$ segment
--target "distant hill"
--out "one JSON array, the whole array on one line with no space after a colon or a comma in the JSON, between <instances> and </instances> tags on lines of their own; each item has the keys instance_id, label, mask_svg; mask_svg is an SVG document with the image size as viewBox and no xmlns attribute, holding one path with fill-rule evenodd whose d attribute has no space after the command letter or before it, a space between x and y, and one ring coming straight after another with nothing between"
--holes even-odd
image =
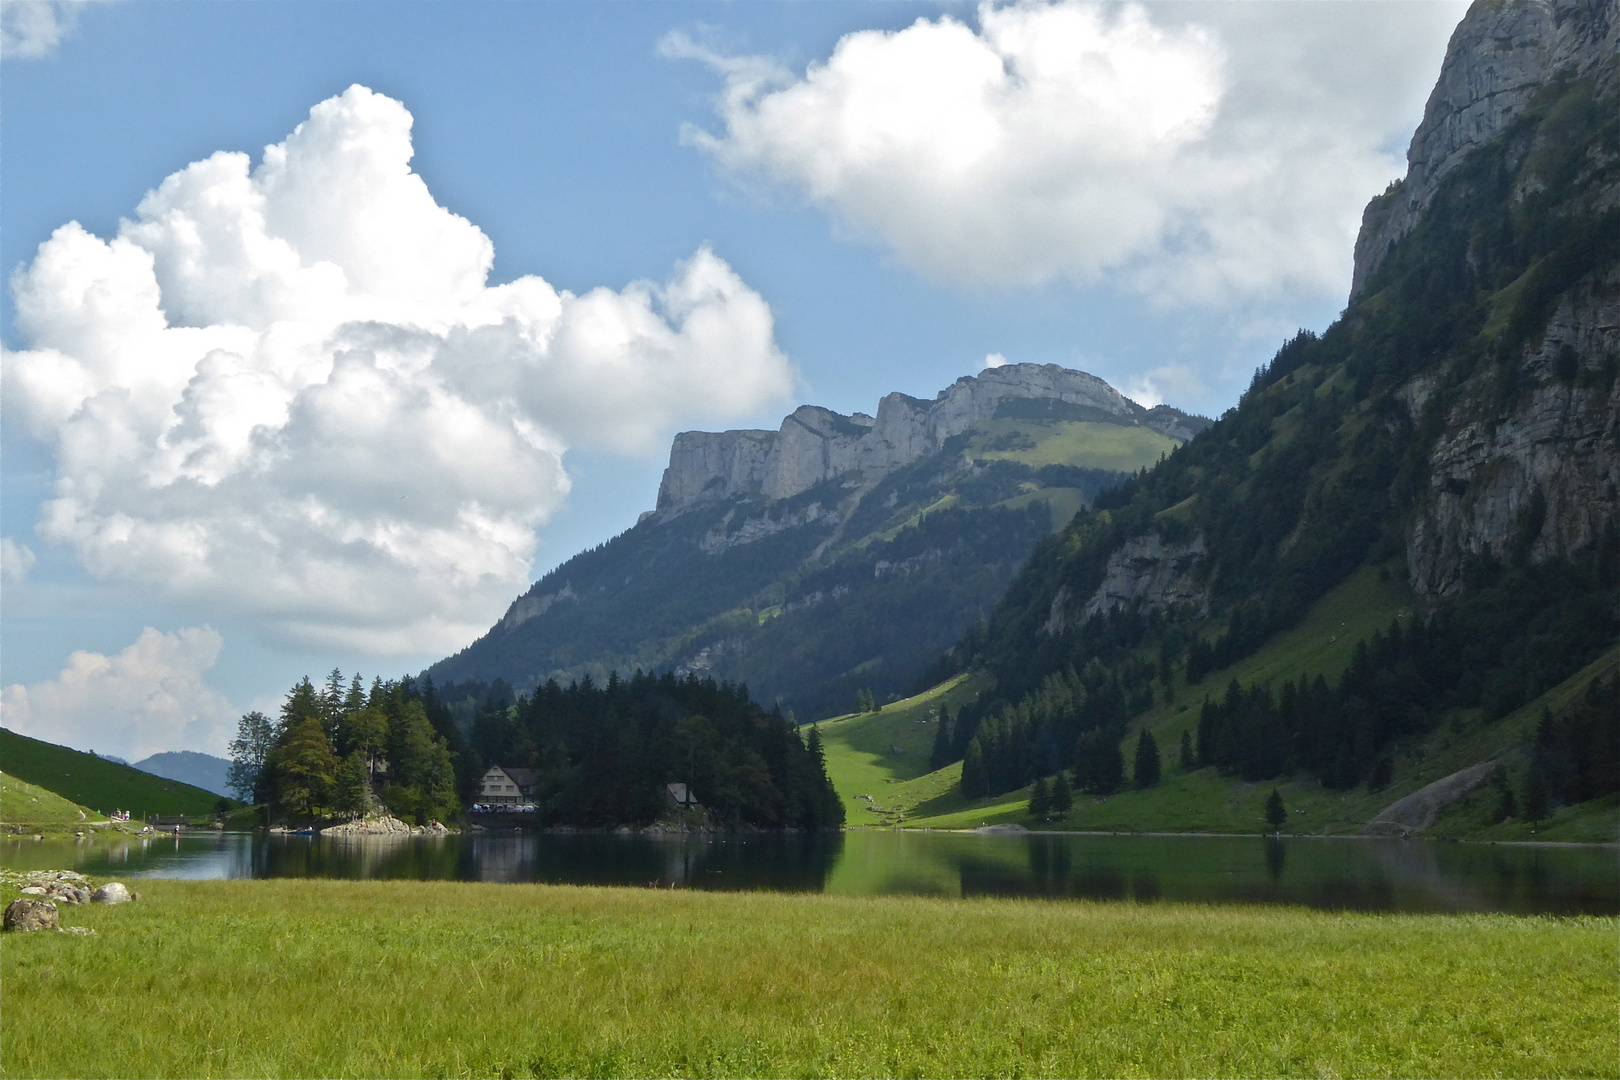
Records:
<instances>
[{"instance_id":1,"label":"distant hill","mask_svg":"<svg viewBox=\"0 0 1620 1080\"><path fill-rule=\"evenodd\" d=\"M570 560L537 582L482 639L427 671L464 724L497 679L521 693L552 677L563 683L588 676L600 683L612 672L672 670L746 683L754 697L810 720L846 711L863 690L883 701L910 691L961 633L985 617L1037 542L1109 489L1172 451L1210 423L1170 407L1142 408L1093 375L1052 365L1021 364L964 377L929 400L890 393L871 417L805 405L784 419L778 431L684 432L675 438L655 509L627 533Z\"/></svg>"},{"instance_id":2,"label":"distant hill","mask_svg":"<svg viewBox=\"0 0 1620 1080\"><path fill-rule=\"evenodd\" d=\"M115 763L99 756L27 737L0 727L0 771L105 815L116 809L132 811L137 817L150 814L204 816L214 811L220 795L179 781L159 777L131 766Z\"/></svg>"},{"instance_id":3,"label":"distant hill","mask_svg":"<svg viewBox=\"0 0 1620 1080\"><path fill-rule=\"evenodd\" d=\"M133 768L161 777L182 782L221 795L232 794L225 783L231 761L199 752L179 751L155 754L132 764Z\"/></svg>"}]
</instances>

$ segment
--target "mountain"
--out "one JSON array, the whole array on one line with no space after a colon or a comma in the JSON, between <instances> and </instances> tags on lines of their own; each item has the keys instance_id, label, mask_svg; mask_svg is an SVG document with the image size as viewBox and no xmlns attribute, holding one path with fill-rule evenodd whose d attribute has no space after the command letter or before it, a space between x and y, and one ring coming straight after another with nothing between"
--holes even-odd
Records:
<instances>
[{"instance_id":1,"label":"mountain","mask_svg":"<svg viewBox=\"0 0 1620 1080\"><path fill-rule=\"evenodd\" d=\"M1620 34L1620 6L1612 0L1479 0L1460 23L1409 153L1407 175L1366 208L1346 312L1320 336L1302 332L1260 370L1237 406L1165 460L1102 497L1037 549L985 626L962 639L948 666L976 671L991 688L942 726L937 760L962 759L961 786L968 796L1005 792L1066 767L1102 795L1121 782L1120 740L1180 699L1188 765L1247 782L1295 777L1330 791L1397 789L1455 742L1477 748L1472 785L1504 766L1555 802L1611 797L1620 782L1620 734L1613 723L1614 683L1593 682L1588 698L1545 697L1620 643ZM1233 666L1280 640L1330 597L1371 596L1382 579L1409 596L1331 672L1275 666L1241 683ZM1530 707L1546 716L1502 727Z\"/></svg>"},{"instance_id":2,"label":"mountain","mask_svg":"<svg viewBox=\"0 0 1620 1080\"><path fill-rule=\"evenodd\" d=\"M163 778L127 765L116 763L96 755L41 741L0 728L0 760L6 774L44 789L104 815L120 809L132 811L138 818L149 814L206 816L214 813L221 798L216 793L172 779Z\"/></svg>"},{"instance_id":3,"label":"mountain","mask_svg":"<svg viewBox=\"0 0 1620 1080\"><path fill-rule=\"evenodd\" d=\"M182 782L221 795L231 794L225 780L231 761L199 752L180 751L155 754L133 764L134 768L161 777Z\"/></svg>"},{"instance_id":4,"label":"mountain","mask_svg":"<svg viewBox=\"0 0 1620 1080\"><path fill-rule=\"evenodd\" d=\"M426 671L465 721L476 706L456 685L504 683L509 691L617 672L674 670L746 683L756 698L812 719L843 711L864 691L882 700L907 691L969 626L985 617L1035 544L1102 492L1170 452L1210 423L1170 407L1142 408L1094 376L1052 365L1017 364L960 379L928 401L897 393L882 398L875 417L804 405L783 420L778 431L685 432L675 437L655 508L628 531L560 566L531 587L481 639Z\"/></svg>"}]
</instances>

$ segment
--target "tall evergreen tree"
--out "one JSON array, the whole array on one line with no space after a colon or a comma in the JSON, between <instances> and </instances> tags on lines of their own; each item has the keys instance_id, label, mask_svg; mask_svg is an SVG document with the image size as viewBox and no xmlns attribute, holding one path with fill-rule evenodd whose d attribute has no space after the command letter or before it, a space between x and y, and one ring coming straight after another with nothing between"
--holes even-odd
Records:
<instances>
[{"instance_id":1,"label":"tall evergreen tree","mask_svg":"<svg viewBox=\"0 0 1620 1080\"><path fill-rule=\"evenodd\" d=\"M1045 818L1051 810L1051 802L1050 793L1045 777L1036 780L1032 786L1027 808L1029 815L1039 820Z\"/></svg>"},{"instance_id":2,"label":"tall evergreen tree","mask_svg":"<svg viewBox=\"0 0 1620 1080\"><path fill-rule=\"evenodd\" d=\"M939 712L934 739L930 755L930 768L934 770L941 769L954 759L954 744L952 736L950 714L948 708L942 706Z\"/></svg>"},{"instance_id":3,"label":"tall evergreen tree","mask_svg":"<svg viewBox=\"0 0 1620 1080\"><path fill-rule=\"evenodd\" d=\"M1268 824L1276 831L1280 831L1287 820L1287 812L1279 791L1274 788L1266 801L1265 810L1265 817Z\"/></svg>"},{"instance_id":4,"label":"tall evergreen tree","mask_svg":"<svg viewBox=\"0 0 1620 1080\"><path fill-rule=\"evenodd\" d=\"M1179 760L1179 765L1182 772L1191 772L1196 766L1196 761L1189 731L1185 728L1180 735Z\"/></svg>"},{"instance_id":5,"label":"tall evergreen tree","mask_svg":"<svg viewBox=\"0 0 1620 1080\"><path fill-rule=\"evenodd\" d=\"M1140 732L1136 749L1133 774L1136 787L1144 789L1155 785L1159 782L1161 774L1161 764L1158 746L1151 732L1145 728Z\"/></svg>"},{"instance_id":6,"label":"tall evergreen tree","mask_svg":"<svg viewBox=\"0 0 1620 1080\"><path fill-rule=\"evenodd\" d=\"M960 783L963 796L970 799L979 798L988 792L988 779L985 772L985 762L979 739L974 739L969 745L963 761Z\"/></svg>"},{"instance_id":7,"label":"tall evergreen tree","mask_svg":"<svg viewBox=\"0 0 1620 1080\"><path fill-rule=\"evenodd\" d=\"M367 763L363 754L359 750L355 750L342 760L336 774L333 797L333 809L342 814L358 817L366 812L370 787Z\"/></svg>"},{"instance_id":8,"label":"tall evergreen tree","mask_svg":"<svg viewBox=\"0 0 1620 1080\"><path fill-rule=\"evenodd\" d=\"M1073 791L1066 770L1059 770L1053 780L1051 787L1051 810L1058 815L1065 814L1073 807Z\"/></svg>"}]
</instances>

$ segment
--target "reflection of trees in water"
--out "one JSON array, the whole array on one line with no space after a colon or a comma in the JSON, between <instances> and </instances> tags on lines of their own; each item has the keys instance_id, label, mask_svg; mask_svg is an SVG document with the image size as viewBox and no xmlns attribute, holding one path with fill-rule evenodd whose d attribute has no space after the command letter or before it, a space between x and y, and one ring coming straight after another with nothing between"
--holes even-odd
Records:
<instances>
[{"instance_id":1,"label":"reflection of trees in water","mask_svg":"<svg viewBox=\"0 0 1620 1080\"><path fill-rule=\"evenodd\" d=\"M1267 870L1273 882L1279 881L1285 867L1285 850L1283 842L1278 836L1266 837L1266 860Z\"/></svg>"},{"instance_id":2,"label":"reflection of trees in water","mask_svg":"<svg viewBox=\"0 0 1620 1080\"><path fill-rule=\"evenodd\" d=\"M792 833L729 837L655 839L598 835L412 836L309 837L264 836L253 846L254 877L394 878L563 883L635 886L671 885L709 889L764 889L776 891L821 891L843 848L842 833Z\"/></svg>"}]
</instances>

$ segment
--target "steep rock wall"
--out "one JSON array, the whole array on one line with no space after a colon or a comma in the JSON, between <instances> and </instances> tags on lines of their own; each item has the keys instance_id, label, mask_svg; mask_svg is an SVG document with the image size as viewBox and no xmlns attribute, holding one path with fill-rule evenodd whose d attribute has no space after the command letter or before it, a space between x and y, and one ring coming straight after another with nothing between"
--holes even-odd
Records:
<instances>
[{"instance_id":1,"label":"steep rock wall","mask_svg":"<svg viewBox=\"0 0 1620 1080\"><path fill-rule=\"evenodd\" d=\"M1482 0L1473 4L1451 37L1439 79L1427 103L1424 117L1409 146L1407 175L1366 208L1357 241L1350 300L1360 299L1370 278L1394 244L1411 231L1439 185L1471 151L1497 138L1521 115L1536 91L1559 73L1596 78L1600 95L1615 90L1615 54L1620 51L1620 2L1612 0Z\"/></svg>"},{"instance_id":2,"label":"steep rock wall","mask_svg":"<svg viewBox=\"0 0 1620 1080\"><path fill-rule=\"evenodd\" d=\"M1620 273L1613 268L1562 299L1539 347L1527 351L1523 367L1532 386L1520 404L1505 415L1492 415L1476 398L1491 389L1483 385L1452 407L1445 429L1431 453L1428 488L1409 529L1407 555L1412 583L1419 595L1432 599L1454 595L1460 588L1468 556L1526 557L1533 562L1574 554L1595 545L1620 518L1620 380L1613 375L1620 352ZM1422 401L1421 391L1408 399Z\"/></svg>"}]
</instances>

